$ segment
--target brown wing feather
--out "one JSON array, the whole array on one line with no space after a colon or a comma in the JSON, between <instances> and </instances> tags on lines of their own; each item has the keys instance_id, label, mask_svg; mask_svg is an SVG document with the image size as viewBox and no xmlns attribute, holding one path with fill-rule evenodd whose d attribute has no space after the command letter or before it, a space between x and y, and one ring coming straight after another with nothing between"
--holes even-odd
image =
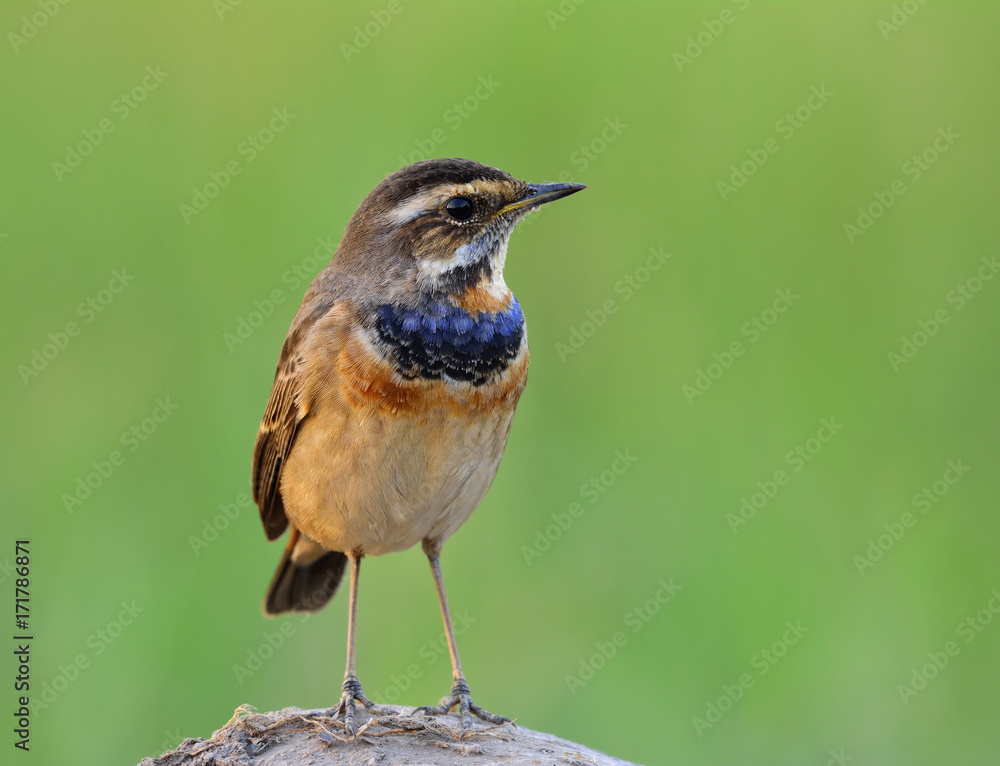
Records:
<instances>
[{"instance_id":1,"label":"brown wing feather","mask_svg":"<svg viewBox=\"0 0 1000 766\"><path fill-rule=\"evenodd\" d=\"M271 393L259 430L253 454L252 481L254 499L259 508L262 522L268 539L273 540L282 535L288 525L280 489L282 467L291 451L298 428L308 414L309 402L303 400L304 368L300 354L306 339L318 319L324 315L334 302L322 296L307 294L283 344Z\"/></svg>"}]
</instances>

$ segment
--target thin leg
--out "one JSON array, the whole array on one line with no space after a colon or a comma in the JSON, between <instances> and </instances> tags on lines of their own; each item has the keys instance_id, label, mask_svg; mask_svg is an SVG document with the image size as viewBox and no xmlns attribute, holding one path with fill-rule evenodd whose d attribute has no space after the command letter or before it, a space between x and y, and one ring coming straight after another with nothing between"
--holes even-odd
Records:
<instances>
[{"instance_id":1,"label":"thin leg","mask_svg":"<svg viewBox=\"0 0 1000 766\"><path fill-rule=\"evenodd\" d=\"M430 544L425 541L423 546L429 560L439 600L446 637L453 669L453 684L448 697L443 700L439 706L423 706L416 709L414 713L422 712L426 714L445 715L457 706L462 724L463 734L471 725L471 713L482 719L495 724L509 723L510 719L489 712L475 704L471 698L471 693L463 673L457 647L439 561L440 546Z\"/></svg>"},{"instance_id":2,"label":"thin leg","mask_svg":"<svg viewBox=\"0 0 1000 766\"><path fill-rule=\"evenodd\" d=\"M342 696L337 711L338 715L343 714L348 731L356 738L355 719L355 701L359 702L370 712L376 715L381 714L381 710L365 697L355 671L355 647L357 600L358 585L361 555L352 552L347 554L350 564L350 588L348 617L347 662L342 690Z\"/></svg>"}]
</instances>

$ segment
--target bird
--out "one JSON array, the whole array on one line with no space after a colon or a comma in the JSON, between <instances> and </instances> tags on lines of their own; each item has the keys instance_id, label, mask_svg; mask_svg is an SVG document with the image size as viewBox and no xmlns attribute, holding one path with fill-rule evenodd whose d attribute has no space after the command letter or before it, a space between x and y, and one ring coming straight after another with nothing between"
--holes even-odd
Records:
<instances>
[{"instance_id":1,"label":"bird","mask_svg":"<svg viewBox=\"0 0 1000 766\"><path fill-rule=\"evenodd\" d=\"M542 205L587 188L577 183L528 184L499 169L463 158L421 160L389 175L370 192L354 213L332 258L308 288L282 345L272 388L255 443L252 465L252 491L269 542L292 530L264 601L264 615L317 611L331 599L349 570L347 661L337 714L354 738L357 703L376 716L384 711L365 696L356 672L355 651L359 571L362 558L406 550L420 543L430 563L452 665L452 687L440 705L415 708L414 714L445 715L456 709L464 737L474 716L499 725L511 721L474 704L460 661L440 566L441 547L479 505L498 470L518 400L526 384L529 355L523 310L502 277L510 236L519 220Z\"/></svg>"}]
</instances>

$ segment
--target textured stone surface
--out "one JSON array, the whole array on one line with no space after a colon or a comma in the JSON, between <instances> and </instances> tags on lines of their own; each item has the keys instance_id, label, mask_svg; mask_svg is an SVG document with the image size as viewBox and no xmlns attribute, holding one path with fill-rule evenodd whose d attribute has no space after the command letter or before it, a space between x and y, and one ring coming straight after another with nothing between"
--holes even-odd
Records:
<instances>
[{"instance_id":1,"label":"textured stone surface","mask_svg":"<svg viewBox=\"0 0 1000 766\"><path fill-rule=\"evenodd\" d=\"M630 766L634 765L547 734L509 725L495 727L474 719L470 732L461 740L457 716L412 716L409 708L386 706L387 715L372 718L360 706L357 712L358 742L352 741L331 709L309 710L290 708L260 715L243 705L223 728L215 732L211 739L187 739L175 750L169 751L156 759L144 758L140 766L277 766L281 764L360 766L411 764L446 766L453 764L513 764L529 766Z\"/></svg>"}]
</instances>

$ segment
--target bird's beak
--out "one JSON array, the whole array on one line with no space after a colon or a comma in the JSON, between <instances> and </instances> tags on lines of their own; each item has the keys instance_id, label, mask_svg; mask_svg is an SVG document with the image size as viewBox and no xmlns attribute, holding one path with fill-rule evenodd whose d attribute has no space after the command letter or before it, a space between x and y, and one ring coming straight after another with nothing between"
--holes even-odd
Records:
<instances>
[{"instance_id":1,"label":"bird's beak","mask_svg":"<svg viewBox=\"0 0 1000 766\"><path fill-rule=\"evenodd\" d=\"M519 209L536 207L540 205L569 195L586 188L586 185L571 183L555 183L553 184L529 184L525 196L521 199L506 206L500 210L498 214L502 214Z\"/></svg>"}]
</instances>

